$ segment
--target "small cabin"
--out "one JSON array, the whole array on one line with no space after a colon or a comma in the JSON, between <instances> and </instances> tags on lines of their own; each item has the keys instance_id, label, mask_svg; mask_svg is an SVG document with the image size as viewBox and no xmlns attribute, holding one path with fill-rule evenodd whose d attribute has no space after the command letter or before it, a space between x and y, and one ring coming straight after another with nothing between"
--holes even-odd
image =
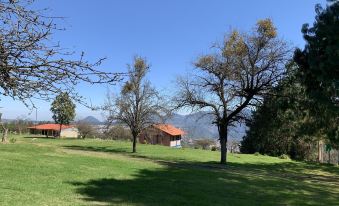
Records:
<instances>
[{"instance_id":1,"label":"small cabin","mask_svg":"<svg viewBox=\"0 0 339 206\"><path fill-rule=\"evenodd\" d=\"M30 130L30 134L37 135L43 135L47 137L58 137L60 132L60 137L63 138L77 138L79 134L79 133L78 129L71 125L50 124L43 124L34 126L27 128Z\"/></svg>"},{"instance_id":2,"label":"small cabin","mask_svg":"<svg viewBox=\"0 0 339 206\"><path fill-rule=\"evenodd\" d=\"M169 124L154 124L145 129L139 136L139 142L145 144L155 144L167 146L172 147L181 147L181 141L182 137L185 133L184 131Z\"/></svg>"}]
</instances>

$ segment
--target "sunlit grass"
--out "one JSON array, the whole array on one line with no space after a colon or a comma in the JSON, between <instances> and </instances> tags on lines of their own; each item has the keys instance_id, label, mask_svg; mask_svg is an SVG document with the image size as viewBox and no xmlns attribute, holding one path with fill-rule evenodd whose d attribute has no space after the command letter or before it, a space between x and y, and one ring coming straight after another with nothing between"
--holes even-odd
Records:
<instances>
[{"instance_id":1,"label":"sunlit grass","mask_svg":"<svg viewBox=\"0 0 339 206\"><path fill-rule=\"evenodd\" d=\"M0 178L0 205L338 205L339 189L339 168L334 166L298 162L260 155L260 156L237 154L228 155L229 164L221 167L217 162L219 158L219 152L190 149L177 149L161 146L144 145L138 144L136 154L131 153L131 143L119 141L87 140L37 139L20 137L16 136L17 140L16 144L0 144L0 163L1 167Z\"/></svg>"}]
</instances>

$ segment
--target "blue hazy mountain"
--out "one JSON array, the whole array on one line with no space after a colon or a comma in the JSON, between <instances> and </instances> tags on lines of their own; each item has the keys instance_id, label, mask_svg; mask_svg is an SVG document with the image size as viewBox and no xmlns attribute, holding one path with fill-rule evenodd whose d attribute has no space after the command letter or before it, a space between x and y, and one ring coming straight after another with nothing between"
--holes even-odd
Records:
<instances>
[{"instance_id":1,"label":"blue hazy mountain","mask_svg":"<svg viewBox=\"0 0 339 206\"><path fill-rule=\"evenodd\" d=\"M104 124L96 118L92 116L88 116L83 119L79 121L81 122L83 122L93 125L97 125Z\"/></svg>"},{"instance_id":2,"label":"blue hazy mountain","mask_svg":"<svg viewBox=\"0 0 339 206\"><path fill-rule=\"evenodd\" d=\"M197 113L187 114L188 115L173 114L166 122L171 124L186 131L188 137L195 139L207 138L211 138L218 139L218 131L217 127L213 124L214 116L205 112L195 112ZM233 127L229 127L229 138L235 139L240 141L245 134L246 127L245 124L237 124Z\"/></svg>"}]
</instances>

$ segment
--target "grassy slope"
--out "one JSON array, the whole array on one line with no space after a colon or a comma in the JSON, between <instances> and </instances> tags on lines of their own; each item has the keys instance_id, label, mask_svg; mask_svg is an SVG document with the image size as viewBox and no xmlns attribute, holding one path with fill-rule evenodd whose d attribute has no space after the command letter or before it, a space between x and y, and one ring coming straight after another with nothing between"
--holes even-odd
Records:
<instances>
[{"instance_id":1,"label":"grassy slope","mask_svg":"<svg viewBox=\"0 0 339 206\"><path fill-rule=\"evenodd\" d=\"M339 167L304 163L264 156L242 155L229 155L229 165L221 166L214 162L219 159L219 152L185 149L173 149L160 146L138 145L138 154L130 154L130 143L115 141L83 140L61 140L20 138L17 143L0 145L0 205L339 205Z\"/></svg>"}]
</instances>

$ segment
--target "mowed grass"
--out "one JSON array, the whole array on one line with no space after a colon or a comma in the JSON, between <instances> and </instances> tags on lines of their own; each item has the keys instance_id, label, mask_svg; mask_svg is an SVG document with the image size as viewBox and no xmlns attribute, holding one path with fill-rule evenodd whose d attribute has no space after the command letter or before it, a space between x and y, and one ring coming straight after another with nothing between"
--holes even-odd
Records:
<instances>
[{"instance_id":1,"label":"mowed grass","mask_svg":"<svg viewBox=\"0 0 339 206\"><path fill-rule=\"evenodd\" d=\"M53 139L36 139L20 137L15 137L19 140L14 144L0 144L0 205L127 205L293 205L339 205L339 170L338 166L323 165L312 163L298 162L265 156L244 155L238 154L228 156L229 165L224 166L218 164L219 152L190 149L175 149L161 146L145 145L137 145L138 154L131 154L131 143L118 141Z\"/></svg>"}]
</instances>

